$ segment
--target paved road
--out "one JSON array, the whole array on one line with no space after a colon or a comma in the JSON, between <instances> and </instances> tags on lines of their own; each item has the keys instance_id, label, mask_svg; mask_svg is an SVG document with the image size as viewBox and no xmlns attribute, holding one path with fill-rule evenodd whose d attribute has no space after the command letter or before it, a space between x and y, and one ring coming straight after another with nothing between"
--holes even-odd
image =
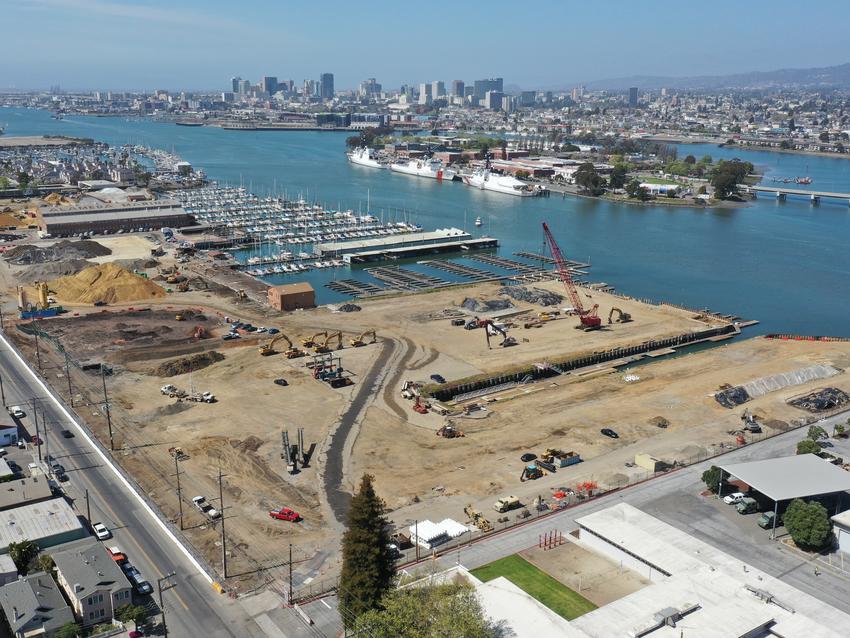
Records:
<instances>
[{"instance_id":1,"label":"paved road","mask_svg":"<svg viewBox=\"0 0 850 638\"><path fill-rule=\"evenodd\" d=\"M119 546L156 589L156 580L174 570L177 574L170 581L176 586L163 593L169 635L179 637L209 636L219 638L237 638L256 634L256 625L245 616L239 604L215 592L208 580L168 535L156 519L104 461L76 423L70 420L56 401L45 393L26 366L20 362L4 338L0 338L0 370L7 405L24 405L27 415L20 423L29 433L35 433L32 418L32 399L37 398L39 427L46 442L42 449L43 454L49 453L67 469L70 480L63 485L78 512L84 517L86 513L85 490L89 493L92 520L104 522L113 532L114 537L106 543ZM77 436L67 439L59 436L62 429L70 429ZM154 601L141 601L154 608Z\"/></svg>"}]
</instances>

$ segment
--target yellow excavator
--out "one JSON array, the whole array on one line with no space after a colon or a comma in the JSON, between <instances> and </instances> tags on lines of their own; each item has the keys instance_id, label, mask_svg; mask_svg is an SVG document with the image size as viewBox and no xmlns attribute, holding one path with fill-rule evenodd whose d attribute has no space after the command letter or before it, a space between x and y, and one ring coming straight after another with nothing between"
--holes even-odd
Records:
<instances>
[{"instance_id":1,"label":"yellow excavator","mask_svg":"<svg viewBox=\"0 0 850 638\"><path fill-rule=\"evenodd\" d=\"M302 345L305 347L311 347L318 346L320 342L316 341L321 337L327 337L328 333L326 331L322 331L313 335L309 338L302 339Z\"/></svg>"},{"instance_id":2,"label":"yellow excavator","mask_svg":"<svg viewBox=\"0 0 850 638\"><path fill-rule=\"evenodd\" d=\"M371 335L371 340L372 341L368 342L373 344L377 342L377 339L375 330L369 330L365 331L358 336L354 338L350 339L349 344L354 347L360 347L366 345L366 341L363 340L368 336Z\"/></svg>"},{"instance_id":3,"label":"yellow excavator","mask_svg":"<svg viewBox=\"0 0 850 638\"><path fill-rule=\"evenodd\" d=\"M308 353L298 348L294 347L292 342L284 333L279 333L270 341L259 346L259 353L263 356L268 356L276 353L274 346L279 340L283 339L287 344L287 350L283 351L287 358L297 358L305 355Z\"/></svg>"},{"instance_id":4,"label":"yellow excavator","mask_svg":"<svg viewBox=\"0 0 850 638\"><path fill-rule=\"evenodd\" d=\"M617 323L623 323L632 321L632 318L630 314L616 307L612 307L611 311L609 312L608 319L608 324L613 323L612 319L615 312L618 314Z\"/></svg>"},{"instance_id":5,"label":"yellow excavator","mask_svg":"<svg viewBox=\"0 0 850 638\"><path fill-rule=\"evenodd\" d=\"M326 353L331 351L329 344L333 339L337 339L337 350L341 349L343 348L342 335L341 331L337 331L327 335L323 343L319 345L315 345L314 350L317 353Z\"/></svg>"}]
</instances>

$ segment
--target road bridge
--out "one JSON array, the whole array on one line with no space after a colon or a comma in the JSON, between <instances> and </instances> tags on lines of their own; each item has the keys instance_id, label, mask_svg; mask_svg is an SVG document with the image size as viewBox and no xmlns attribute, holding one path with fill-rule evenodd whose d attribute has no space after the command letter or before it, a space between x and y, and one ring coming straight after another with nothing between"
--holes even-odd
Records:
<instances>
[{"instance_id":1,"label":"road bridge","mask_svg":"<svg viewBox=\"0 0 850 638\"><path fill-rule=\"evenodd\" d=\"M756 196L760 193L766 193L773 194L778 200L783 201L790 195L801 196L808 197L813 204L818 204L821 199L825 199L846 200L850 206L850 193L808 190L809 189L790 188L779 186L766 186L757 185L753 186L745 186L743 190Z\"/></svg>"}]
</instances>

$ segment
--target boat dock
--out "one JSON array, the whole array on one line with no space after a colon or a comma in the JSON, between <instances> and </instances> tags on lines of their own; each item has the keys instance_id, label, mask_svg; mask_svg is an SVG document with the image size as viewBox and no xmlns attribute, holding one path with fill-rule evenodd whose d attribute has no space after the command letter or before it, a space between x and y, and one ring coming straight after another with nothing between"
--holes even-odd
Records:
<instances>
[{"instance_id":1,"label":"boat dock","mask_svg":"<svg viewBox=\"0 0 850 638\"><path fill-rule=\"evenodd\" d=\"M520 257L533 261L554 265L554 259L550 256L524 251L514 252L514 255ZM584 275L588 273L584 272L590 268L590 264L567 259L564 260L571 272L572 272Z\"/></svg>"},{"instance_id":2,"label":"boat dock","mask_svg":"<svg viewBox=\"0 0 850 638\"><path fill-rule=\"evenodd\" d=\"M363 297L370 296L387 292L388 289L377 286L373 284L352 279L346 279L342 280L336 280L325 284L325 287L340 293L349 295L353 297Z\"/></svg>"},{"instance_id":3,"label":"boat dock","mask_svg":"<svg viewBox=\"0 0 850 638\"><path fill-rule=\"evenodd\" d=\"M437 260L431 261L422 261L417 263L422 264L460 276L465 277L474 281L482 281L492 279L494 275L492 272L483 270L449 261Z\"/></svg>"},{"instance_id":4,"label":"boat dock","mask_svg":"<svg viewBox=\"0 0 850 638\"><path fill-rule=\"evenodd\" d=\"M453 282L400 267L378 267L366 269L369 274L378 279L389 284L396 289L409 290L429 290L453 284Z\"/></svg>"}]
</instances>

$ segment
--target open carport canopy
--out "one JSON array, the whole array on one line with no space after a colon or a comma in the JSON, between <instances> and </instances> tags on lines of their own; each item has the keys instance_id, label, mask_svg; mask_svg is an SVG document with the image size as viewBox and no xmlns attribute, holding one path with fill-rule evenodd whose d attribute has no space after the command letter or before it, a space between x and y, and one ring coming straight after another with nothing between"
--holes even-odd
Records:
<instances>
[{"instance_id":1,"label":"open carport canopy","mask_svg":"<svg viewBox=\"0 0 850 638\"><path fill-rule=\"evenodd\" d=\"M850 473L813 454L798 455L743 463L718 465L724 472L742 481L754 489L775 501L782 501L828 494L850 490Z\"/></svg>"}]
</instances>

